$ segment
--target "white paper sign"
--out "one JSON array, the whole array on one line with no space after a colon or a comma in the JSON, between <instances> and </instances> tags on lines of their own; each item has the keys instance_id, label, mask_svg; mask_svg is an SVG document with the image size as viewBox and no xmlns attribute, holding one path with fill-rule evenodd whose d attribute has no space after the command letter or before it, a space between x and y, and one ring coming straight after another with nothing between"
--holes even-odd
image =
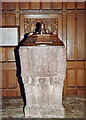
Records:
<instances>
[{"instance_id":1,"label":"white paper sign","mask_svg":"<svg viewBox=\"0 0 86 120\"><path fill-rule=\"evenodd\" d=\"M0 46L14 46L18 45L18 28L0 28Z\"/></svg>"}]
</instances>

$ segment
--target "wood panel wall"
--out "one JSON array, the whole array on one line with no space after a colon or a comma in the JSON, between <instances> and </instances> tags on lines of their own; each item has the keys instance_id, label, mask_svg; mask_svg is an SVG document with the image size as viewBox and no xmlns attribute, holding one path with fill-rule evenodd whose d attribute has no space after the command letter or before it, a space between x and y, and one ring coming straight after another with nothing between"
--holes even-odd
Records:
<instances>
[{"instance_id":1,"label":"wood panel wall","mask_svg":"<svg viewBox=\"0 0 86 120\"><path fill-rule=\"evenodd\" d=\"M83 3L70 2L68 3L62 2L64 3L52 2L54 3L49 2L43 3L45 2L40 2L40 0L37 0L39 1L35 3L33 2L23 2L19 3L13 2L11 3L7 2L2 2L2 8L3 12L2 17L2 26L19 26L20 34L19 32L20 37L20 41L23 37L24 33L24 16L28 13L23 13L24 9L25 10L28 12L30 10L40 10L38 9L45 10L57 10L57 13L59 17L61 24L60 22L59 36L61 40L63 40L64 43L66 48L67 62L67 67L66 76L64 84L64 90L63 95L84 95L85 81L84 83L85 69L85 26L85 11L84 13L85 7L85 3L81 2ZM19 86L17 80L16 73L16 69L14 53L14 48L13 46L9 47L8 46L6 47L0 47L0 79L2 82L0 85L0 90L2 90L2 95L3 97L12 96L20 96L20 91Z\"/></svg>"}]
</instances>

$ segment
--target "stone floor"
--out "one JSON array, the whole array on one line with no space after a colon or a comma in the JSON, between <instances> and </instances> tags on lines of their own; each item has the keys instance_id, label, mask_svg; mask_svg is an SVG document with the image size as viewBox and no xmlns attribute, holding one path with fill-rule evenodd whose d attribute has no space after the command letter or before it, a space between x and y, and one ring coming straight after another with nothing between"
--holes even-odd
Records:
<instances>
[{"instance_id":1,"label":"stone floor","mask_svg":"<svg viewBox=\"0 0 86 120\"><path fill-rule=\"evenodd\" d=\"M0 115L0 117L2 113L2 118L25 118L23 112L23 102L21 98L2 98L4 99L0 99ZM75 96L71 96L69 97L65 97L63 101L63 105L65 109L65 118L85 118L84 115L85 110L84 109L84 105L85 107L84 102L85 104L86 100L84 97L80 96L76 97ZM1 103L2 101L2 104ZM2 105L2 108L1 106Z\"/></svg>"}]
</instances>

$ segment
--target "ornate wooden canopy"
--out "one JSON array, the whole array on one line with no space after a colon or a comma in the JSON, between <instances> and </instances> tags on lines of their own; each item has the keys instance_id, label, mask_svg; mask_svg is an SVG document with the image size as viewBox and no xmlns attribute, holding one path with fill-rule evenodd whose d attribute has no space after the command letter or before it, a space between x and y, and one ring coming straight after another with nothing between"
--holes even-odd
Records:
<instances>
[{"instance_id":1,"label":"ornate wooden canopy","mask_svg":"<svg viewBox=\"0 0 86 120\"><path fill-rule=\"evenodd\" d=\"M59 39L57 33L56 35L50 34L44 34L40 35L42 34L39 34L35 35L28 35L28 37L24 42L22 45L25 46L33 46L42 45L55 46L64 46L63 42Z\"/></svg>"}]
</instances>

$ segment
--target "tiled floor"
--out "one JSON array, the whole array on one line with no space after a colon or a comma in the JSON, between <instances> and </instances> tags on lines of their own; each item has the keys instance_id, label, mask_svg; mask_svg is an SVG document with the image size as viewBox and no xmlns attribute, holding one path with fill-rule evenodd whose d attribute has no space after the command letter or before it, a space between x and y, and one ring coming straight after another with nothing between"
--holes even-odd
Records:
<instances>
[{"instance_id":1,"label":"tiled floor","mask_svg":"<svg viewBox=\"0 0 86 120\"><path fill-rule=\"evenodd\" d=\"M84 118L84 110L85 112L84 107L84 102L86 101L85 98L80 96L81 97L70 96L72 97L65 97L63 101L63 105L65 108L65 118ZM24 118L23 109L23 102L21 98L3 98L2 101L2 117L5 118ZM0 107L1 105L1 98L0 100ZM1 109L1 106L0 108ZM0 114L1 116L1 113ZM1 110L0 111L1 112Z\"/></svg>"}]
</instances>

